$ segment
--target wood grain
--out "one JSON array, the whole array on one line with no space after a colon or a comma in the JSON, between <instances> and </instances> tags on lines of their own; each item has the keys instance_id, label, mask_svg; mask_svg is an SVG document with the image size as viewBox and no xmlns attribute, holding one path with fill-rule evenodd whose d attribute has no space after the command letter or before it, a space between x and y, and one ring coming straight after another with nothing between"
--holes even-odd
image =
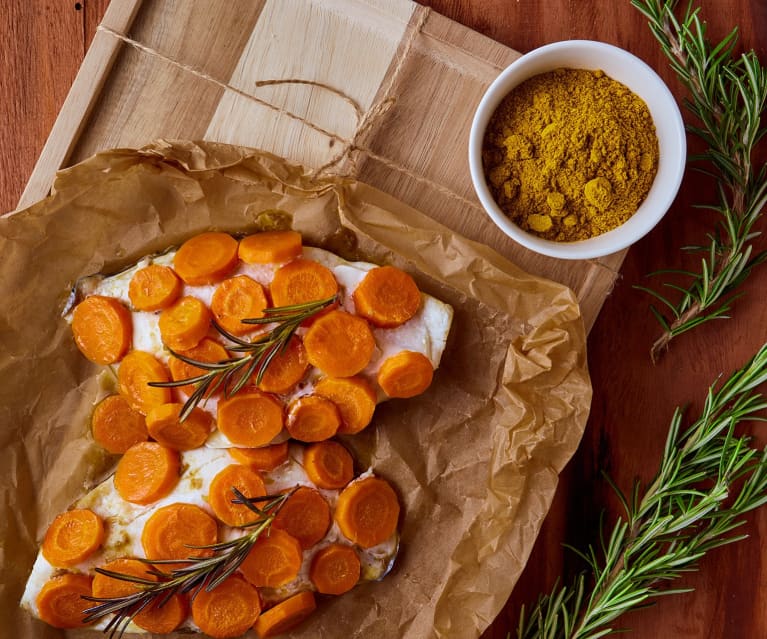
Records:
<instances>
[{"instance_id":1,"label":"wood grain","mask_svg":"<svg viewBox=\"0 0 767 639\"><path fill-rule=\"evenodd\" d=\"M610 473L625 490L635 478L647 479L655 469L673 407L690 402L693 411L699 407L706 387L717 377L741 365L764 342L767 311L761 292L767 285L767 267L757 270L744 288L745 297L737 302L732 320L711 324L679 339L658 366L652 367L646 354L658 328L647 309L648 299L634 288L650 270L683 264L678 247L701 239L710 222L690 208L713 191L703 178L689 174L673 208L661 226L630 250L621 274L590 335L589 358L594 387L592 414L581 448L563 474L557 496L526 569L507 606L485 635L486 639L502 639L512 632L521 603L530 603L562 573L578 569L580 564L560 546L565 541L581 547L593 539L600 513L606 507L608 520L617 507L600 477L602 470ZM0 211L14 209L108 2L104 0L38 0L34 3L11 0L0 14L0 31L5 45L0 49L0 159ZM767 513L762 511L749 518L744 528L750 539L714 552L702 562L700 571L685 578L679 585L695 588L695 593L664 598L651 608L627 615L620 623L637 639L689 639L720 638L757 639L767 636L767 560L763 549L767 541ZM559 39L590 38L618 44L643 58L663 76L678 97L684 95L640 15L626 2L605 0L423 0L435 10L521 52ZM767 58L763 36L767 31L767 4L761 0L699 0L713 38L719 38L735 25L740 25L742 44Z\"/></svg>"}]
</instances>

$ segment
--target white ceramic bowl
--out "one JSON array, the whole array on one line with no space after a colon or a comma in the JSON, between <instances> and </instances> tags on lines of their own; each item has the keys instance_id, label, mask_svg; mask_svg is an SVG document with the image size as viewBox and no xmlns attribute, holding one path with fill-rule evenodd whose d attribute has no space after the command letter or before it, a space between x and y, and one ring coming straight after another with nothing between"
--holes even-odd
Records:
<instances>
[{"instance_id":1,"label":"white ceramic bowl","mask_svg":"<svg viewBox=\"0 0 767 639\"><path fill-rule=\"evenodd\" d=\"M475 190L484 208L498 227L515 241L536 252L554 257L568 259L586 259L607 255L626 248L649 232L661 219L672 203L680 186L686 162L686 144L684 124L674 97L659 76L640 59L620 48L596 41L573 40L549 44L522 56L503 71L487 90L476 111L471 128L469 144L469 165ZM503 99L516 86L533 76L563 67L602 70L610 77L626 86L646 102L655 125L659 144L659 159L657 175L646 198L635 213L625 223L613 230L590 239L573 242L561 242L546 240L522 230L505 215L495 201L487 185L482 162L482 144L488 122Z\"/></svg>"}]
</instances>

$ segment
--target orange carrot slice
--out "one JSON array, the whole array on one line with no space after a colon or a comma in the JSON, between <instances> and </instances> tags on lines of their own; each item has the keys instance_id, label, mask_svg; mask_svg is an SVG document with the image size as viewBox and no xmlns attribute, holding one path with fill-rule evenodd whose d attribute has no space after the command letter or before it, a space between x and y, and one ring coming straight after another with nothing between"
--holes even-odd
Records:
<instances>
[{"instance_id":1,"label":"orange carrot slice","mask_svg":"<svg viewBox=\"0 0 767 639\"><path fill-rule=\"evenodd\" d=\"M72 329L76 345L85 357L98 364L106 365L118 362L130 348L133 331L131 313L119 300L105 296L93 295L86 298L75 307L72 318Z\"/></svg>"},{"instance_id":2,"label":"orange carrot slice","mask_svg":"<svg viewBox=\"0 0 767 639\"><path fill-rule=\"evenodd\" d=\"M217 411L217 427L236 447L260 447L268 444L279 434L283 427L284 419L282 404L271 396L255 389L243 391L232 397L219 401Z\"/></svg>"},{"instance_id":3,"label":"orange carrot slice","mask_svg":"<svg viewBox=\"0 0 767 639\"><path fill-rule=\"evenodd\" d=\"M240 576L235 574L228 578L214 589L209 591L203 588L192 601L192 618L201 631L217 639L237 637L245 632L256 622L261 610L260 600L257 590L249 584Z\"/></svg>"},{"instance_id":4,"label":"orange carrot slice","mask_svg":"<svg viewBox=\"0 0 767 639\"><path fill-rule=\"evenodd\" d=\"M257 326L243 323L242 319L263 317L265 308L269 305L266 294L260 283L244 275L239 275L225 280L218 285L212 297L211 308L218 323L226 330L235 335L243 335L253 331Z\"/></svg>"},{"instance_id":5,"label":"orange carrot slice","mask_svg":"<svg viewBox=\"0 0 767 639\"><path fill-rule=\"evenodd\" d=\"M379 370L377 380L382 389L391 398L409 398L421 394L430 386L433 376L433 368L430 360L422 353L411 351L403 351L386 359Z\"/></svg>"},{"instance_id":6,"label":"orange carrot slice","mask_svg":"<svg viewBox=\"0 0 767 639\"><path fill-rule=\"evenodd\" d=\"M162 445L177 451L191 450L202 446L205 442L213 427L213 418L209 413L197 407L193 408L182 423L179 418L184 405L180 403L168 403L153 408L146 416L146 426L149 433L154 440Z\"/></svg>"},{"instance_id":7,"label":"orange carrot slice","mask_svg":"<svg viewBox=\"0 0 767 639\"><path fill-rule=\"evenodd\" d=\"M247 236L240 240L238 252L240 260L249 264L260 264L286 262L300 256L302 252L302 238L300 233L290 230L266 231Z\"/></svg>"},{"instance_id":8,"label":"orange carrot slice","mask_svg":"<svg viewBox=\"0 0 767 639\"><path fill-rule=\"evenodd\" d=\"M346 378L324 377L315 385L314 394L325 397L335 403L339 410L341 417L341 424L338 430L338 434L354 434L360 432L371 422L376 406L376 393L371 384L365 378L354 376Z\"/></svg>"},{"instance_id":9,"label":"orange carrot slice","mask_svg":"<svg viewBox=\"0 0 767 639\"><path fill-rule=\"evenodd\" d=\"M344 536L363 548L369 548L387 540L396 530L400 508L396 493L385 480L375 477L368 477L349 484L338 497L335 514L335 519Z\"/></svg>"},{"instance_id":10,"label":"orange carrot slice","mask_svg":"<svg viewBox=\"0 0 767 639\"><path fill-rule=\"evenodd\" d=\"M103 521L97 514L87 509L76 509L59 514L53 521L47 531L42 544L42 555L55 567L70 567L82 562L94 553L102 545L105 535Z\"/></svg>"},{"instance_id":11,"label":"orange carrot slice","mask_svg":"<svg viewBox=\"0 0 767 639\"><path fill-rule=\"evenodd\" d=\"M67 573L52 578L44 584L36 598L36 602L40 618L51 626L64 629L81 627L87 625L82 621L85 615L84 611L92 606L92 602L83 599L84 596L91 596L92 592L91 584L93 579L88 575Z\"/></svg>"},{"instance_id":12,"label":"orange carrot slice","mask_svg":"<svg viewBox=\"0 0 767 639\"><path fill-rule=\"evenodd\" d=\"M315 442L325 440L335 435L340 425L340 414L335 404L328 399L315 395L305 395L293 401L289 406L285 425L290 435L294 439L305 442Z\"/></svg>"},{"instance_id":13,"label":"orange carrot slice","mask_svg":"<svg viewBox=\"0 0 767 639\"><path fill-rule=\"evenodd\" d=\"M221 344L210 338L205 337L196 346L188 350L178 351L178 354L192 360L208 363L216 363L229 359L229 354ZM170 357L169 366L171 376L174 381L190 379L204 374L208 371L187 363L176 357ZM194 392L195 384L188 384L176 388L188 396Z\"/></svg>"},{"instance_id":14,"label":"orange carrot slice","mask_svg":"<svg viewBox=\"0 0 767 639\"><path fill-rule=\"evenodd\" d=\"M304 469L311 481L320 488L332 490L343 488L354 478L353 459L348 450L338 442L330 441L324 441L310 445L305 449L303 463Z\"/></svg>"},{"instance_id":15,"label":"orange carrot slice","mask_svg":"<svg viewBox=\"0 0 767 639\"><path fill-rule=\"evenodd\" d=\"M259 473L246 466L236 464L232 464L220 471L211 482L208 495L208 501L217 518L229 526L240 527L256 519L256 515L246 505L231 503L235 496L232 490L233 487L240 491L245 497L261 497L266 495L264 482Z\"/></svg>"},{"instance_id":16,"label":"orange carrot slice","mask_svg":"<svg viewBox=\"0 0 767 639\"><path fill-rule=\"evenodd\" d=\"M310 579L318 591L323 594L340 595L352 589L359 582L361 570L361 561L352 547L341 544L331 544L317 552L313 558L309 574Z\"/></svg>"},{"instance_id":17,"label":"orange carrot slice","mask_svg":"<svg viewBox=\"0 0 767 639\"><path fill-rule=\"evenodd\" d=\"M168 633L172 632L181 625L188 615L188 608L186 600L182 595L174 594L162 606L158 606L159 599L132 618L134 623L145 630L155 633ZM108 576L97 572L93 580L93 596L100 598L119 598L129 596L139 591L140 586L132 582ZM147 564L136 559L120 558L104 564L103 569L113 572L136 577L153 582L157 582L157 576L149 572L152 568Z\"/></svg>"},{"instance_id":18,"label":"orange carrot slice","mask_svg":"<svg viewBox=\"0 0 767 639\"><path fill-rule=\"evenodd\" d=\"M175 351L182 351L190 349L198 345L207 334L210 327L212 316L211 312L203 302L194 297L186 296L176 301L172 306L162 311L159 320L159 327L163 343L169 348Z\"/></svg>"},{"instance_id":19,"label":"orange carrot slice","mask_svg":"<svg viewBox=\"0 0 767 639\"><path fill-rule=\"evenodd\" d=\"M270 287L272 302L275 307L287 306L326 299L337 294L338 290L338 284L333 274L329 269L315 261L302 259L295 259L276 271Z\"/></svg>"},{"instance_id":20,"label":"orange carrot slice","mask_svg":"<svg viewBox=\"0 0 767 639\"><path fill-rule=\"evenodd\" d=\"M352 294L357 314L367 319L376 326L383 327L396 327L411 319L417 312L421 304L421 294L411 276L395 267L390 266L376 267L369 271Z\"/></svg>"},{"instance_id":21,"label":"orange carrot slice","mask_svg":"<svg viewBox=\"0 0 767 639\"><path fill-rule=\"evenodd\" d=\"M108 396L98 403L94 410L91 421L92 433L96 442L112 454L122 454L132 446L148 439L148 433L143 415L131 407L126 398L118 394Z\"/></svg>"},{"instance_id":22,"label":"orange carrot slice","mask_svg":"<svg viewBox=\"0 0 767 639\"><path fill-rule=\"evenodd\" d=\"M255 470L262 471L271 471L283 464L288 458L288 441L259 448L230 448L229 452L233 459L241 464L249 466Z\"/></svg>"},{"instance_id":23,"label":"orange carrot slice","mask_svg":"<svg viewBox=\"0 0 767 639\"><path fill-rule=\"evenodd\" d=\"M277 588L295 579L299 572L303 561L303 552L299 541L286 532L278 529L273 529L267 534L260 536L241 565L240 570L248 581L256 587L264 587Z\"/></svg>"},{"instance_id":24,"label":"orange carrot slice","mask_svg":"<svg viewBox=\"0 0 767 639\"><path fill-rule=\"evenodd\" d=\"M260 639L267 639L284 633L298 625L316 609L316 603L312 591L303 591L279 603L262 613L255 622L254 628Z\"/></svg>"},{"instance_id":25,"label":"orange carrot slice","mask_svg":"<svg viewBox=\"0 0 767 639\"><path fill-rule=\"evenodd\" d=\"M126 501L142 505L147 505L169 494L178 482L180 466L178 453L155 442L142 442L131 447L123 456L118 463L114 477L114 484L117 491Z\"/></svg>"},{"instance_id":26,"label":"orange carrot slice","mask_svg":"<svg viewBox=\"0 0 767 639\"><path fill-rule=\"evenodd\" d=\"M298 540L304 549L312 547L324 537L330 526L330 509L327 502L318 491L308 487L302 486L297 489L284 503L273 521L272 528L283 530Z\"/></svg>"},{"instance_id":27,"label":"orange carrot slice","mask_svg":"<svg viewBox=\"0 0 767 639\"><path fill-rule=\"evenodd\" d=\"M238 242L228 234L217 232L206 232L191 238L182 244L174 257L174 269L184 282L191 285L198 285L209 284L225 277L236 265L238 260Z\"/></svg>"},{"instance_id":28,"label":"orange carrot slice","mask_svg":"<svg viewBox=\"0 0 767 639\"><path fill-rule=\"evenodd\" d=\"M294 335L289 341L285 349L280 351L270 362L264 373L258 386L262 391L274 393L287 393L295 387L303 378L309 365L302 339Z\"/></svg>"},{"instance_id":29,"label":"orange carrot slice","mask_svg":"<svg viewBox=\"0 0 767 639\"><path fill-rule=\"evenodd\" d=\"M371 329L365 320L343 311L335 310L316 319L303 338L309 362L327 374L334 377L349 377L355 375L364 369L370 361L375 348L375 342Z\"/></svg>"},{"instance_id":30,"label":"orange carrot slice","mask_svg":"<svg viewBox=\"0 0 767 639\"><path fill-rule=\"evenodd\" d=\"M169 375L165 366L155 357L147 352L134 350L127 354L120 364L118 371L118 388L121 395L123 395L133 409L145 415L155 406L171 402L171 392L169 388L148 386L149 382L169 382Z\"/></svg>"},{"instance_id":31,"label":"orange carrot slice","mask_svg":"<svg viewBox=\"0 0 767 639\"><path fill-rule=\"evenodd\" d=\"M205 546L217 543L218 531L216 521L201 508L195 505L184 503L175 503L158 509L146 522L142 531L141 542L147 559L186 559L190 557L210 557L214 551L207 548L196 548L192 546ZM165 564L164 569L171 570Z\"/></svg>"},{"instance_id":32,"label":"orange carrot slice","mask_svg":"<svg viewBox=\"0 0 767 639\"><path fill-rule=\"evenodd\" d=\"M133 276L129 284L128 296L135 310L152 312L166 308L175 302L182 290L182 284L180 279L170 267L157 264L152 264L137 271Z\"/></svg>"}]
</instances>

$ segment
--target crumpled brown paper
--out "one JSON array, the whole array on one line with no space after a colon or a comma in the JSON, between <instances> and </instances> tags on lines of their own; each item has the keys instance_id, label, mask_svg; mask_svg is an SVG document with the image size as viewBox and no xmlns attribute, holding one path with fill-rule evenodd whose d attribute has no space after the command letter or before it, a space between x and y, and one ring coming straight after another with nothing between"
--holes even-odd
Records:
<instances>
[{"instance_id":1,"label":"crumpled brown paper","mask_svg":"<svg viewBox=\"0 0 767 639\"><path fill-rule=\"evenodd\" d=\"M343 596L323 600L314 616L293 635L323 638L374 638L477 637L500 611L524 565L554 493L559 472L576 449L587 418L591 394L585 355L585 337L577 301L566 287L527 274L485 247L468 241L402 203L366 185L339 179L312 180L299 168L265 153L221 144L159 141L143 149L108 151L59 173L50 198L0 221L0 397L2 468L0 483L0 628L12 637L61 637L65 634L31 618L17 606L43 534L55 514L67 508L110 463L91 440L87 420L98 389L98 368L81 357L60 314L71 286L81 275L118 270L144 255L167 247L208 228L242 233L287 222L304 234L305 242L334 250L344 257L398 265L412 273L421 289L453 305L456 315L442 363L428 392L414 399L390 401L378 407L373 427L347 440L362 464L369 464L395 484L403 504L401 551L394 570L383 582L366 584ZM92 631L71 631L69 636L95 636Z\"/></svg>"}]
</instances>

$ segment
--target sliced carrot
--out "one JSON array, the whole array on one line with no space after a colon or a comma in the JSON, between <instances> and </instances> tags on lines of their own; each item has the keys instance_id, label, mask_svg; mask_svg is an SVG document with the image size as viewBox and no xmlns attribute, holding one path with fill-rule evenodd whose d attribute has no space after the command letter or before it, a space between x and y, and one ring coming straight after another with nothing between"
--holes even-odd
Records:
<instances>
[{"instance_id":1,"label":"sliced carrot","mask_svg":"<svg viewBox=\"0 0 767 639\"><path fill-rule=\"evenodd\" d=\"M359 582L361 571L361 563L358 555L350 546L339 544L331 544L317 552L313 558L309 574L310 579L319 592L323 594L339 595L349 591Z\"/></svg>"},{"instance_id":2,"label":"sliced carrot","mask_svg":"<svg viewBox=\"0 0 767 639\"><path fill-rule=\"evenodd\" d=\"M338 442L330 441L322 441L309 446L304 450L303 467L310 480L319 488L333 490L343 488L354 478L353 459L348 450Z\"/></svg>"},{"instance_id":3,"label":"sliced carrot","mask_svg":"<svg viewBox=\"0 0 767 639\"><path fill-rule=\"evenodd\" d=\"M261 497L266 495L264 482L260 474L247 466L232 464L220 471L211 482L208 495L208 501L217 518L229 526L240 527L256 519L256 514L245 505L232 503L235 496L232 490L233 487L240 491L245 497Z\"/></svg>"},{"instance_id":4,"label":"sliced carrot","mask_svg":"<svg viewBox=\"0 0 767 639\"><path fill-rule=\"evenodd\" d=\"M161 312L159 320L159 327L163 343L169 348L175 351L182 351L190 349L198 345L207 334L210 327L212 316L211 312L203 302L195 297L185 296L178 300L171 306Z\"/></svg>"},{"instance_id":5,"label":"sliced carrot","mask_svg":"<svg viewBox=\"0 0 767 639\"><path fill-rule=\"evenodd\" d=\"M264 587L277 588L295 579L299 572L303 561L303 551L299 541L286 532L278 529L271 529L268 534L262 534L254 544L246 558L240 566L240 570L248 581L256 587Z\"/></svg>"},{"instance_id":6,"label":"sliced carrot","mask_svg":"<svg viewBox=\"0 0 767 639\"><path fill-rule=\"evenodd\" d=\"M178 482L180 467L179 456L177 452L154 442L142 442L131 447L123 456L118 463L114 477L114 484L117 491L126 501L142 505L147 505L169 494Z\"/></svg>"},{"instance_id":7,"label":"sliced carrot","mask_svg":"<svg viewBox=\"0 0 767 639\"><path fill-rule=\"evenodd\" d=\"M302 486L297 489L284 503L273 521L272 528L286 531L298 540L304 549L312 547L322 539L328 531L331 522L329 505L318 491L308 487Z\"/></svg>"},{"instance_id":8,"label":"sliced carrot","mask_svg":"<svg viewBox=\"0 0 767 639\"><path fill-rule=\"evenodd\" d=\"M174 257L174 269L184 282L191 285L198 285L209 284L223 278L236 266L238 259L238 242L228 234L217 232L206 232L191 238L182 244Z\"/></svg>"},{"instance_id":9,"label":"sliced carrot","mask_svg":"<svg viewBox=\"0 0 767 639\"><path fill-rule=\"evenodd\" d=\"M244 633L256 622L261 610L260 598L257 590L240 576L235 574L231 576L215 588L209 591L204 588L195 596L192 602L192 618L201 631L217 639L236 637Z\"/></svg>"},{"instance_id":10,"label":"sliced carrot","mask_svg":"<svg viewBox=\"0 0 767 639\"><path fill-rule=\"evenodd\" d=\"M240 260L249 264L261 264L287 262L300 256L302 252L302 238L300 233L290 230L266 231L247 236L240 240L238 252Z\"/></svg>"},{"instance_id":11,"label":"sliced carrot","mask_svg":"<svg viewBox=\"0 0 767 639\"><path fill-rule=\"evenodd\" d=\"M309 365L302 339L294 335L289 341L285 349L280 351L270 362L264 373L258 386L262 391L274 393L287 393L294 388L296 384L303 379Z\"/></svg>"},{"instance_id":12,"label":"sliced carrot","mask_svg":"<svg viewBox=\"0 0 767 639\"><path fill-rule=\"evenodd\" d=\"M340 425L340 414L337 407L332 401L317 395L304 395L291 402L288 408L288 413L285 425L290 435L294 439L305 442L316 442L325 440L335 435Z\"/></svg>"},{"instance_id":13,"label":"sliced carrot","mask_svg":"<svg viewBox=\"0 0 767 639\"><path fill-rule=\"evenodd\" d=\"M219 401L217 411L217 425L219 430L231 441L234 446L243 447L258 447L267 445L281 432L284 422L283 408L281 403L273 397L256 389L240 392L240 393L229 398Z\"/></svg>"},{"instance_id":14,"label":"sliced carrot","mask_svg":"<svg viewBox=\"0 0 767 639\"><path fill-rule=\"evenodd\" d=\"M135 310L152 312L166 308L175 302L181 293L183 286L180 279L170 267L157 264L151 264L135 272L129 284L128 296Z\"/></svg>"},{"instance_id":15,"label":"sliced carrot","mask_svg":"<svg viewBox=\"0 0 767 639\"><path fill-rule=\"evenodd\" d=\"M377 380L382 389L390 398L409 398L421 394L430 386L433 376L433 368L430 360L422 353L411 351L402 351L388 358L382 363L377 376Z\"/></svg>"},{"instance_id":16,"label":"sliced carrot","mask_svg":"<svg viewBox=\"0 0 767 639\"><path fill-rule=\"evenodd\" d=\"M365 320L340 310L335 310L315 320L303 338L309 362L328 375L335 377L349 377L355 375L364 369L370 361L376 345L371 329Z\"/></svg>"},{"instance_id":17,"label":"sliced carrot","mask_svg":"<svg viewBox=\"0 0 767 639\"><path fill-rule=\"evenodd\" d=\"M257 326L243 323L242 319L263 317L265 308L269 305L266 294L260 283L244 275L239 275L225 280L218 285L212 297L211 308L218 323L226 330L235 335L243 335L253 331Z\"/></svg>"},{"instance_id":18,"label":"sliced carrot","mask_svg":"<svg viewBox=\"0 0 767 639\"><path fill-rule=\"evenodd\" d=\"M390 266L376 267L369 271L354 291L352 296L357 314L367 319L376 326L389 328L399 326L413 317L421 306L421 293L411 276L395 267Z\"/></svg>"},{"instance_id":19,"label":"sliced carrot","mask_svg":"<svg viewBox=\"0 0 767 639\"><path fill-rule=\"evenodd\" d=\"M208 363L216 363L229 359L229 354L221 344L210 338L205 337L194 347L188 350L178 351L178 354L192 360ZM176 357L170 357L169 362L170 375L174 381L179 381L193 378L209 372L187 363ZM188 396L194 392L195 384L188 384L176 388Z\"/></svg>"},{"instance_id":20,"label":"sliced carrot","mask_svg":"<svg viewBox=\"0 0 767 639\"><path fill-rule=\"evenodd\" d=\"M108 396L98 403L94 410L91 421L92 433L96 442L112 454L122 454L133 445L148 439L148 433L143 415L131 407L126 398L118 394Z\"/></svg>"},{"instance_id":21,"label":"sliced carrot","mask_svg":"<svg viewBox=\"0 0 767 639\"><path fill-rule=\"evenodd\" d=\"M149 382L169 382L168 370L155 356L147 352L134 350L127 354L120 364L118 371L118 388L121 395L123 395L133 409L145 415L155 406L171 402L171 392L169 388L149 386Z\"/></svg>"},{"instance_id":22,"label":"sliced carrot","mask_svg":"<svg viewBox=\"0 0 767 639\"><path fill-rule=\"evenodd\" d=\"M104 525L101 518L91 510L85 509L76 509L59 514L53 521L47 531L42 544L42 554L51 564L57 567L70 567L82 562L95 552L102 545L105 535Z\"/></svg>"},{"instance_id":23,"label":"sliced carrot","mask_svg":"<svg viewBox=\"0 0 767 639\"><path fill-rule=\"evenodd\" d=\"M331 400L338 407L341 417L341 424L338 430L338 434L354 434L360 432L371 422L376 406L376 393L372 386L366 379L356 376L346 378L326 377L319 380L315 386L314 392L319 395Z\"/></svg>"},{"instance_id":24,"label":"sliced carrot","mask_svg":"<svg viewBox=\"0 0 767 639\"><path fill-rule=\"evenodd\" d=\"M273 305L277 307L294 305L314 301L322 300L336 295L338 291L338 284L332 271L314 260L296 259L278 269L275 273L270 288Z\"/></svg>"},{"instance_id":25,"label":"sliced carrot","mask_svg":"<svg viewBox=\"0 0 767 639\"><path fill-rule=\"evenodd\" d=\"M72 318L72 329L76 345L85 357L98 364L106 365L118 362L130 348L133 330L131 312L118 300L111 297L93 295L86 298L75 307Z\"/></svg>"},{"instance_id":26,"label":"sliced carrot","mask_svg":"<svg viewBox=\"0 0 767 639\"><path fill-rule=\"evenodd\" d=\"M259 471L271 471L283 464L288 458L288 441L259 448L230 448L229 453L235 461Z\"/></svg>"},{"instance_id":27,"label":"sliced carrot","mask_svg":"<svg viewBox=\"0 0 767 639\"><path fill-rule=\"evenodd\" d=\"M83 621L85 610L94 604L82 597L92 595L92 579L89 575L66 573L49 579L42 587L36 598L36 602L40 618L51 626L64 629L81 627L87 625Z\"/></svg>"},{"instance_id":28,"label":"sliced carrot","mask_svg":"<svg viewBox=\"0 0 767 639\"><path fill-rule=\"evenodd\" d=\"M299 593L279 603L262 613L255 622L254 628L260 639L266 639L280 635L298 625L316 609L316 603L313 593L307 590Z\"/></svg>"},{"instance_id":29,"label":"sliced carrot","mask_svg":"<svg viewBox=\"0 0 767 639\"><path fill-rule=\"evenodd\" d=\"M193 408L184 421L180 422L180 415L184 405L180 403L168 403L153 408L146 416L146 427L151 437L157 442L169 448L179 451L192 450L203 445L213 428L213 419L211 414L198 407Z\"/></svg>"},{"instance_id":30,"label":"sliced carrot","mask_svg":"<svg viewBox=\"0 0 767 639\"><path fill-rule=\"evenodd\" d=\"M386 480L375 477L367 477L349 484L339 495L336 507L335 518L342 533L349 539L363 548L369 548L385 541L396 531L400 508L396 494Z\"/></svg>"},{"instance_id":31,"label":"sliced carrot","mask_svg":"<svg viewBox=\"0 0 767 639\"><path fill-rule=\"evenodd\" d=\"M214 550L200 547L217 543L218 531L216 521L201 508L193 504L176 503L157 509L146 522L142 531L141 542L147 559L186 559L190 557L211 557ZM165 570L171 569L164 565Z\"/></svg>"},{"instance_id":32,"label":"sliced carrot","mask_svg":"<svg viewBox=\"0 0 767 639\"><path fill-rule=\"evenodd\" d=\"M181 625L188 615L188 607L185 597L175 593L162 606L158 606L159 599L132 618L134 623L145 630L155 633L168 633L172 632ZM97 572L93 580L93 596L100 598L119 598L129 596L139 591L141 586L133 582L108 576ZM157 576L149 572L152 568L147 564L136 559L120 558L106 563L102 568L109 571L140 578L152 582L157 582Z\"/></svg>"}]
</instances>

